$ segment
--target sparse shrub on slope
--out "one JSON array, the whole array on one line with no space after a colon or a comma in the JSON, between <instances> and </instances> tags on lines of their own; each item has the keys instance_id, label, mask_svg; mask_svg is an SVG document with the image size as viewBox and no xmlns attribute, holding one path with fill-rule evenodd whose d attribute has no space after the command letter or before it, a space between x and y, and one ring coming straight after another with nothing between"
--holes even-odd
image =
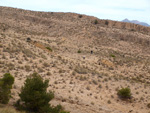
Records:
<instances>
[{"instance_id":1,"label":"sparse shrub on slope","mask_svg":"<svg viewBox=\"0 0 150 113\"><path fill-rule=\"evenodd\" d=\"M11 95L11 89L14 82L14 78L10 73L6 73L6 75L5 73L2 79L0 79L0 103L5 104L7 104L8 103L11 96L10 93Z\"/></svg>"},{"instance_id":2,"label":"sparse shrub on slope","mask_svg":"<svg viewBox=\"0 0 150 113\"><path fill-rule=\"evenodd\" d=\"M19 94L20 98L20 101L19 99L16 105L19 109L23 109L29 112L44 113L60 113L62 109L63 108L59 105L55 107L53 107L49 104L49 100L50 102L54 97L54 95L52 91L47 92L48 85L49 81L47 80L44 81L41 76L36 73L34 73L31 77L27 78L24 85L21 90L21 93Z\"/></svg>"},{"instance_id":3,"label":"sparse shrub on slope","mask_svg":"<svg viewBox=\"0 0 150 113\"><path fill-rule=\"evenodd\" d=\"M81 18L84 16L80 15L77 17Z\"/></svg>"},{"instance_id":4,"label":"sparse shrub on slope","mask_svg":"<svg viewBox=\"0 0 150 113\"><path fill-rule=\"evenodd\" d=\"M94 20L94 24L98 24L98 20Z\"/></svg>"},{"instance_id":5,"label":"sparse shrub on slope","mask_svg":"<svg viewBox=\"0 0 150 113\"><path fill-rule=\"evenodd\" d=\"M81 53L81 50L76 51L79 53Z\"/></svg>"},{"instance_id":6,"label":"sparse shrub on slope","mask_svg":"<svg viewBox=\"0 0 150 113\"><path fill-rule=\"evenodd\" d=\"M52 52L52 49L49 47L47 47L45 48Z\"/></svg>"},{"instance_id":7,"label":"sparse shrub on slope","mask_svg":"<svg viewBox=\"0 0 150 113\"><path fill-rule=\"evenodd\" d=\"M149 104L148 102L147 107L150 108L150 103Z\"/></svg>"},{"instance_id":8,"label":"sparse shrub on slope","mask_svg":"<svg viewBox=\"0 0 150 113\"><path fill-rule=\"evenodd\" d=\"M83 67L77 66L79 67L75 67L74 71L78 73L79 74L86 74L90 71L89 70Z\"/></svg>"},{"instance_id":9,"label":"sparse shrub on slope","mask_svg":"<svg viewBox=\"0 0 150 113\"><path fill-rule=\"evenodd\" d=\"M116 56L114 54L110 54L111 57L115 58Z\"/></svg>"},{"instance_id":10,"label":"sparse shrub on slope","mask_svg":"<svg viewBox=\"0 0 150 113\"><path fill-rule=\"evenodd\" d=\"M105 25L108 25L109 23L107 19L105 22Z\"/></svg>"},{"instance_id":11,"label":"sparse shrub on slope","mask_svg":"<svg viewBox=\"0 0 150 113\"><path fill-rule=\"evenodd\" d=\"M120 98L123 99L130 99L131 97L131 92L130 88L123 88L117 91L119 92L117 93Z\"/></svg>"}]
</instances>

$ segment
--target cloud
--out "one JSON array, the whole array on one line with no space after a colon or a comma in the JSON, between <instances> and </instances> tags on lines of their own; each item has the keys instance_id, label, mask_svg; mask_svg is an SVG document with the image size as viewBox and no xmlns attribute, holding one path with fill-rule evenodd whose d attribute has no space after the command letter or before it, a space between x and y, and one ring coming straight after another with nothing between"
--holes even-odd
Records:
<instances>
[{"instance_id":1,"label":"cloud","mask_svg":"<svg viewBox=\"0 0 150 113\"><path fill-rule=\"evenodd\" d=\"M104 19L121 20L125 18L134 19L147 22L150 24L149 18L150 18L149 14L150 10L150 0L1 0L0 3L0 5L5 6L15 7L20 8L32 10L41 11L47 11L66 12L72 12L81 13L89 15L91 15Z\"/></svg>"}]
</instances>

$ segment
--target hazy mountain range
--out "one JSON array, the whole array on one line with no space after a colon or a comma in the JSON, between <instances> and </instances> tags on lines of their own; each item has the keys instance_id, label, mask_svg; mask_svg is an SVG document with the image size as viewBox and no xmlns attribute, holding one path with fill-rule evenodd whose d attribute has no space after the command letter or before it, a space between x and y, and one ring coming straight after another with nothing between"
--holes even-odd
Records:
<instances>
[{"instance_id":1,"label":"hazy mountain range","mask_svg":"<svg viewBox=\"0 0 150 113\"><path fill-rule=\"evenodd\" d=\"M150 25L144 22L141 22L137 20L131 20L125 19L123 20L122 21L122 22L126 22L131 23L142 25L148 27L150 27Z\"/></svg>"}]
</instances>

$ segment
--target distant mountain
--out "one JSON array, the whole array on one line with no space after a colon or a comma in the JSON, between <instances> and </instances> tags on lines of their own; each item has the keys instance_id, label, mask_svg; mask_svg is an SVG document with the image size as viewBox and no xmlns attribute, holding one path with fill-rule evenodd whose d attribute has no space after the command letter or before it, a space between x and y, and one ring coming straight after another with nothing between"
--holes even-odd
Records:
<instances>
[{"instance_id":1,"label":"distant mountain","mask_svg":"<svg viewBox=\"0 0 150 113\"><path fill-rule=\"evenodd\" d=\"M142 25L148 27L150 27L150 25L144 22L141 22L137 20L131 20L125 19L123 20L122 21L122 22L126 22L131 23Z\"/></svg>"}]
</instances>

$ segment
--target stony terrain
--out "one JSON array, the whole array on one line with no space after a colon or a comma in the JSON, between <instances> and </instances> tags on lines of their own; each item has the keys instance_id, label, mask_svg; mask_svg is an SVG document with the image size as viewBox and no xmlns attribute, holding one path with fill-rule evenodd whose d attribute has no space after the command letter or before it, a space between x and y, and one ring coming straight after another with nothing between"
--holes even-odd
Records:
<instances>
[{"instance_id":1,"label":"stony terrain","mask_svg":"<svg viewBox=\"0 0 150 113\"><path fill-rule=\"evenodd\" d=\"M65 108L72 113L144 113L150 113L150 108L146 107L150 102L150 32L150 28L134 24L107 20L101 20L95 17L71 13L41 12L36 12L4 7L0 7L0 76L9 71L15 78L15 83L12 90L12 98L9 103L11 105L19 98L18 94L26 78L34 72L38 72L42 77L49 80L49 90L55 91L55 99L50 103L54 105L61 103ZM131 101L123 101L118 98L117 94L117 90L123 87L130 87L133 97ZM28 38L32 40L27 40Z\"/></svg>"}]
</instances>

